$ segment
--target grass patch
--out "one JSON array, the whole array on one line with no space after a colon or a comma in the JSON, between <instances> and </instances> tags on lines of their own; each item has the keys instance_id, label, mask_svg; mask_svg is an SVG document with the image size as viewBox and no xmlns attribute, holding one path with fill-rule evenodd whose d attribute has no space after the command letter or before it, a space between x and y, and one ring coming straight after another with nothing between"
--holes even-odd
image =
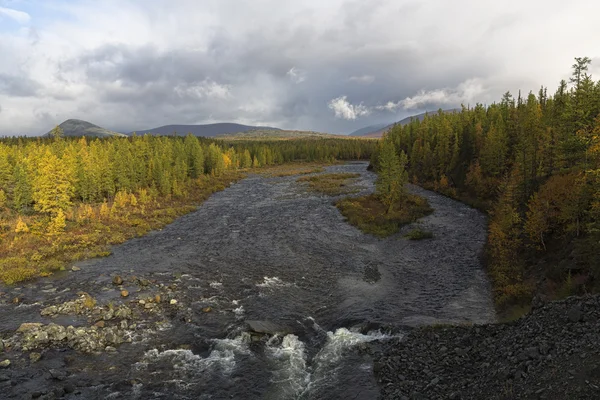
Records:
<instances>
[{"instance_id":1,"label":"grass patch","mask_svg":"<svg viewBox=\"0 0 600 400\"><path fill-rule=\"evenodd\" d=\"M517 304L510 306L506 307L499 312L498 315L500 322L504 323L516 321L517 320L531 311L531 304Z\"/></svg>"},{"instance_id":2,"label":"grass patch","mask_svg":"<svg viewBox=\"0 0 600 400\"><path fill-rule=\"evenodd\" d=\"M49 220L47 216L39 214L27 216L19 215L6 209L0 211L0 280L8 285L41 276L47 276L58 270L63 269L74 262L86 259L110 255L110 246L144 235L150 231L162 228L178 217L195 210L197 206L205 200L213 193L224 189L232 183L244 177L243 173L229 172L217 177L203 176L185 186L181 196L145 196L137 192L138 203L113 207L113 202L108 203L109 215L101 213L102 204L76 204L67 213L67 226L62 234L49 236L45 231ZM19 218L29 226L27 231L15 232L15 227Z\"/></svg>"},{"instance_id":3,"label":"grass patch","mask_svg":"<svg viewBox=\"0 0 600 400\"><path fill-rule=\"evenodd\" d=\"M291 163L289 164L285 164L261 168L261 170L256 172L258 174L262 176L269 177L285 177L297 175L304 175L318 173L323 172L323 168L328 165L333 165L330 163Z\"/></svg>"},{"instance_id":4,"label":"grass patch","mask_svg":"<svg viewBox=\"0 0 600 400\"><path fill-rule=\"evenodd\" d=\"M318 175L302 177L296 180L301 183L308 183L309 191L319 192L331 196L335 196L345 194L349 194L357 191L357 189L352 187L352 183L354 179L360 177L360 174L356 173L328 173Z\"/></svg>"},{"instance_id":5,"label":"grass patch","mask_svg":"<svg viewBox=\"0 0 600 400\"><path fill-rule=\"evenodd\" d=\"M417 240L430 239L434 237L433 233L432 232L423 230L419 228L415 228L403 236L410 240Z\"/></svg>"},{"instance_id":6,"label":"grass patch","mask_svg":"<svg viewBox=\"0 0 600 400\"><path fill-rule=\"evenodd\" d=\"M335 203L337 207L347 220L351 224L357 227L363 232L381 237L385 237L397 233L402 226L414 222L420 218L434 212L425 198L409 194L395 204L390 214L386 213L387 208L374 194L356 198L346 198Z\"/></svg>"}]
</instances>

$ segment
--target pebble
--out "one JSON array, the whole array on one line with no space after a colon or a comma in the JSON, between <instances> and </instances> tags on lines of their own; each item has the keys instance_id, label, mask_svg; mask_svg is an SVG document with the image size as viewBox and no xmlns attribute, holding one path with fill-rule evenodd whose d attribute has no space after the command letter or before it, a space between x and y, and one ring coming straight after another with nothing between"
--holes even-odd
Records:
<instances>
[{"instance_id":1,"label":"pebble","mask_svg":"<svg viewBox=\"0 0 600 400\"><path fill-rule=\"evenodd\" d=\"M175 305L177 304L177 300L175 299L171 299L170 302L171 305Z\"/></svg>"},{"instance_id":2,"label":"pebble","mask_svg":"<svg viewBox=\"0 0 600 400\"><path fill-rule=\"evenodd\" d=\"M70 269L75 272L77 271L80 271L81 269L80 267L74 266Z\"/></svg>"},{"instance_id":3,"label":"pebble","mask_svg":"<svg viewBox=\"0 0 600 400\"><path fill-rule=\"evenodd\" d=\"M6 359L0 362L0 368L7 368L11 365L11 361L7 359Z\"/></svg>"},{"instance_id":4,"label":"pebble","mask_svg":"<svg viewBox=\"0 0 600 400\"><path fill-rule=\"evenodd\" d=\"M114 285L121 285L123 282L123 280L121 276L117 275L115 277L114 275L113 281L112 281Z\"/></svg>"}]
</instances>

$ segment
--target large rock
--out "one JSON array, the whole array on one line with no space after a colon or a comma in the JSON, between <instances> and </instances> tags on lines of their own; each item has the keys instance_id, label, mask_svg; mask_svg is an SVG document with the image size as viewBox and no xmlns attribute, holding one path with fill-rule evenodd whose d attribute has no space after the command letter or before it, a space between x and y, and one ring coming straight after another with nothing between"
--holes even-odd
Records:
<instances>
[{"instance_id":1,"label":"large rock","mask_svg":"<svg viewBox=\"0 0 600 400\"><path fill-rule=\"evenodd\" d=\"M288 334L293 332L289 327L273 322L269 321L255 320L247 320L246 322L252 332L263 334L275 335L276 334Z\"/></svg>"},{"instance_id":2,"label":"large rock","mask_svg":"<svg viewBox=\"0 0 600 400\"><path fill-rule=\"evenodd\" d=\"M22 323L18 329L17 328L17 332L22 333L28 332L29 331L36 330L43 326L43 324L41 323Z\"/></svg>"}]
</instances>

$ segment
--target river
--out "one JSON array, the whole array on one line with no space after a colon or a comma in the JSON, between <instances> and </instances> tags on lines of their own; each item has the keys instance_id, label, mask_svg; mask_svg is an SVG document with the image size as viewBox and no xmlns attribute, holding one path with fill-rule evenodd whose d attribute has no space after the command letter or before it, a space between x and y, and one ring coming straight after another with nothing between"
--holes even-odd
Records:
<instances>
[{"instance_id":1,"label":"river","mask_svg":"<svg viewBox=\"0 0 600 400\"><path fill-rule=\"evenodd\" d=\"M415 326L436 323L487 323L495 320L489 285L479 259L486 239L486 217L478 211L446 197L411 185L408 190L427 198L435 213L421 219L417 225L435 234L433 239L414 241L404 239L401 233L382 240L365 234L345 222L329 196L310 193L292 177L265 177L253 175L212 196L196 210L160 230L114 247L111 256L78 263L79 271L70 271L12 287L3 287L0 305L0 333L7 339L24 321L80 325L88 323L77 316L41 317L41 308L76 298L79 291L86 291L100 303L137 302L137 298L168 288L178 304L166 304L138 335L112 353L81 354L69 349L47 349L36 364L14 356L12 367L0 375L0 385L6 398L22 398L31 394L50 397L54 387L71 385L64 398L106 399L377 399L379 389L373 374L372 356L381 341L398 336ZM358 162L328 167L326 172L360 172L357 184L362 194L373 192L375 175L366 169L368 163ZM248 333L247 320L269 321L286 327L289 333L258 339ZM47 376L51 368L65 370L66 376L58 380ZM117 289L112 281L117 274L126 281ZM120 298L121 288L131 292L127 299ZM18 306L9 301L18 295L22 300ZM143 286L135 283L133 278L148 280Z\"/></svg>"}]
</instances>

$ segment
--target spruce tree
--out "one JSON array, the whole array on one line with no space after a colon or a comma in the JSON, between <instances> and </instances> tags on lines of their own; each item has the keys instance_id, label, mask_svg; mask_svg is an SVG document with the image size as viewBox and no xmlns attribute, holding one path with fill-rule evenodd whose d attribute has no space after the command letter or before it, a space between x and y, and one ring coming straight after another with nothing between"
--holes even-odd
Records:
<instances>
[{"instance_id":1,"label":"spruce tree","mask_svg":"<svg viewBox=\"0 0 600 400\"><path fill-rule=\"evenodd\" d=\"M402 151L400 157L396 153L395 146L391 140L384 140L381 149L379 157L379 171L378 178L376 182L376 193L380 200L387 208L387 214L391 212L395 203L400 200L404 193L404 186L408 181L408 175L406 170L407 158L406 154Z\"/></svg>"}]
</instances>

